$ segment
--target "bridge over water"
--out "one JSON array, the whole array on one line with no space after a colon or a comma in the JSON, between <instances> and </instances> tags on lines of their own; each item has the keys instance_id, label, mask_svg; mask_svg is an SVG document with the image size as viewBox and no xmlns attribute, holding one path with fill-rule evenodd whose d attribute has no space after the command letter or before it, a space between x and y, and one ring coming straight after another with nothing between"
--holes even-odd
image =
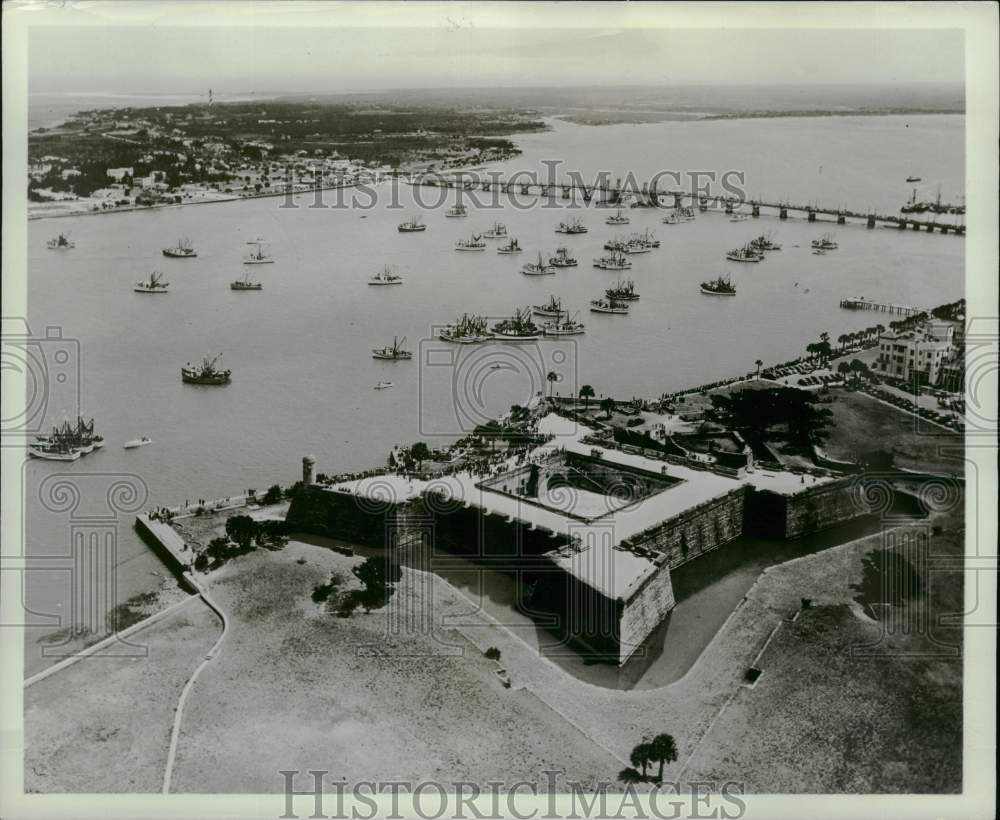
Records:
<instances>
[{"instance_id":1,"label":"bridge over water","mask_svg":"<svg viewBox=\"0 0 1000 820\"><path fill-rule=\"evenodd\" d=\"M464 172L454 179L419 177L410 180L412 185L440 187L459 190L509 193L519 191L521 195L531 195L568 200L580 195L586 204L596 200L596 204L612 207L628 204L632 207L683 207L687 202L703 211L730 214L742 211L744 205L750 207L750 216L759 217L765 212L773 212L780 220L788 219L790 214L803 214L808 222L830 221L845 225L849 219L863 221L870 229L879 224L899 229L965 235L965 224L946 223L924 217L917 218L906 215L880 214L872 210L862 211L840 207L834 208L813 204L802 204L753 198L745 199L679 191L658 192L654 183L644 183L639 191L621 184L621 179L615 185L601 184L590 186L579 183L551 183L523 182L493 178L480 178L473 172Z\"/></svg>"}]
</instances>

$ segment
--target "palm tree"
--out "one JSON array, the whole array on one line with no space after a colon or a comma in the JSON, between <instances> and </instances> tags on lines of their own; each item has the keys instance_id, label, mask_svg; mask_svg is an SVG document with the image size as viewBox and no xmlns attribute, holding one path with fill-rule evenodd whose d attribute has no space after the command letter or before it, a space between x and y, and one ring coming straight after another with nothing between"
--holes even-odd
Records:
<instances>
[{"instance_id":1,"label":"palm tree","mask_svg":"<svg viewBox=\"0 0 1000 820\"><path fill-rule=\"evenodd\" d=\"M809 343L806 347L807 354L810 359L814 358L817 351L817 343Z\"/></svg>"},{"instance_id":2,"label":"palm tree","mask_svg":"<svg viewBox=\"0 0 1000 820\"><path fill-rule=\"evenodd\" d=\"M546 376L546 378L549 384L549 398L551 399L552 390L552 386L555 382L559 380L559 375L554 371L549 371Z\"/></svg>"},{"instance_id":3,"label":"palm tree","mask_svg":"<svg viewBox=\"0 0 1000 820\"><path fill-rule=\"evenodd\" d=\"M671 735L663 733L656 736L649 745L650 754L652 759L658 762L659 766L657 781L662 783L664 764L676 761L678 756L676 746L674 739Z\"/></svg>"},{"instance_id":4,"label":"palm tree","mask_svg":"<svg viewBox=\"0 0 1000 820\"><path fill-rule=\"evenodd\" d=\"M605 412L608 419L610 419L615 409L615 402L613 398L609 397L602 400L600 404L601 409Z\"/></svg>"},{"instance_id":5,"label":"palm tree","mask_svg":"<svg viewBox=\"0 0 1000 820\"><path fill-rule=\"evenodd\" d=\"M841 350L843 351L846 344L849 338L847 334L841 334L837 340L841 346Z\"/></svg>"},{"instance_id":6,"label":"palm tree","mask_svg":"<svg viewBox=\"0 0 1000 820\"><path fill-rule=\"evenodd\" d=\"M654 759L651 744L645 741L636 745L631 752L629 760L633 767L640 768L644 780L647 776L647 768Z\"/></svg>"},{"instance_id":7,"label":"palm tree","mask_svg":"<svg viewBox=\"0 0 1000 820\"><path fill-rule=\"evenodd\" d=\"M594 388L590 384L586 384L580 387L579 394L580 398L583 398L585 402L585 410L589 405L589 399L595 396Z\"/></svg>"},{"instance_id":8,"label":"palm tree","mask_svg":"<svg viewBox=\"0 0 1000 820\"><path fill-rule=\"evenodd\" d=\"M760 371L763 364L763 362L761 359L757 359L756 361L755 359L756 371L756 375L759 379L760 373Z\"/></svg>"},{"instance_id":9,"label":"palm tree","mask_svg":"<svg viewBox=\"0 0 1000 820\"><path fill-rule=\"evenodd\" d=\"M877 324L876 327L876 331L879 337L885 332L885 326L881 324Z\"/></svg>"}]
</instances>

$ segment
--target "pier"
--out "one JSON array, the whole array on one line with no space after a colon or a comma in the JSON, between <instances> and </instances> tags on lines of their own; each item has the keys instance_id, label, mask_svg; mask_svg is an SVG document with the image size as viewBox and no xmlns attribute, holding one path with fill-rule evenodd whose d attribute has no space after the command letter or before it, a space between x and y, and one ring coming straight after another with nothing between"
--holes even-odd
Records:
<instances>
[{"instance_id":1,"label":"pier","mask_svg":"<svg viewBox=\"0 0 1000 820\"><path fill-rule=\"evenodd\" d=\"M790 213L799 214L809 222L830 221L843 226L849 220L862 221L869 229L881 225L898 229L965 236L965 225L903 215L880 214L873 211L862 211L848 208L765 200L756 198L742 199L735 197L712 196L674 190L665 193L657 191L655 182L644 183L639 190L623 185L619 178L615 185L601 184L594 186L562 182L533 183L516 182L500 179L484 179L462 171L461 177L453 180L415 177L409 181L412 185L445 188L467 191L477 188L485 192L495 191L508 194L517 189L523 195L534 195L556 199L556 190L560 191L562 200L572 199L573 194L579 193L586 204L596 200L597 204L615 207L630 199L632 207L681 207L686 202L697 205L702 212L707 211L730 214L743 205L750 205L752 218L763 216L762 209L767 209L783 220L788 219Z\"/></svg>"},{"instance_id":2,"label":"pier","mask_svg":"<svg viewBox=\"0 0 1000 820\"><path fill-rule=\"evenodd\" d=\"M839 304L841 308L855 310L864 310L911 316L921 313L928 312L918 308L905 305L873 302L860 297L852 297L841 300Z\"/></svg>"}]
</instances>

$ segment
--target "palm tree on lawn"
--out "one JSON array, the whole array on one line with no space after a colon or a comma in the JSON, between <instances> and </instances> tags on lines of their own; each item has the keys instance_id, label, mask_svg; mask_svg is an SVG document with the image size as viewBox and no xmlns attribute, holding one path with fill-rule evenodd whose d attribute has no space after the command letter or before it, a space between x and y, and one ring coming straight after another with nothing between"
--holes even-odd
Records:
<instances>
[{"instance_id":1,"label":"palm tree on lawn","mask_svg":"<svg viewBox=\"0 0 1000 820\"><path fill-rule=\"evenodd\" d=\"M657 778L657 782L662 782L664 764L676 761L678 756L675 742L673 737L669 734L662 733L656 736L649 745L651 756L659 765Z\"/></svg>"},{"instance_id":2,"label":"palm tree on lawn","mask_svg":"<svg viewBox=\"0 0 1000 820\"><path fill-rule=\"evenodd\" d=\"M608 419L610 419L615 409L615 402L613 398L609 397L602 400L600 404L601 409L605 412Z\"/></svg>"},{"instance_id":3,"label":"palm tree on lawn","mask_svg":"<svg viewBox=\"0 0 1000 820\"><path fill-rule=\"evenodd\" d=\"M840 343L842 352L844 350L846 343L850 337L846 334L842 334L838 337L837 341Z\"/></svg>"},{"instance_id":4,"label":"palm tree on lawn","mask_svg":"<svg viewBox=\"0 0 1000 820\"><path fill-rule=\"evenodd\" d=\"M760 359L755 360L756 370L756 375L759 379L761 368L764 362Z\"/></svg>"},{"instance_id":5,"label":"palm tree on lawn","mask_svg":"<svg viewBox=\"0 0 1000 820\"><path fill-rule=\"evenodd\" d=\"M555 382L559 380L559 375L554 371L549 371L546 376L546 378L549 384L549 397L551 400L552 394L552 386Z\"/></svg>"},{"instance_id":6,"label":"palm tree on lawn","mask_svg":"<svg viewBox=\"0 0 1000 820\"><path fill-rule=\"evenodd\" d=\"M585 410L589 405L589 400L595 396L594 388L588 384L584 384L579 391L579 397L584 399L585 403Z\"/></svg>"},{"instance_id":7,"label":"palm tree on lawn","mask_svg":"<svg viewBox=\"0 0 1000 820\"><path fill-rule=\"evenodd\" d=\"M645 780L647 776L647 768L654 759L651 744L645 741L636 745L631 752L629 760L633 767L641 769L642 778Z\"/></svg>"}]
</instances>

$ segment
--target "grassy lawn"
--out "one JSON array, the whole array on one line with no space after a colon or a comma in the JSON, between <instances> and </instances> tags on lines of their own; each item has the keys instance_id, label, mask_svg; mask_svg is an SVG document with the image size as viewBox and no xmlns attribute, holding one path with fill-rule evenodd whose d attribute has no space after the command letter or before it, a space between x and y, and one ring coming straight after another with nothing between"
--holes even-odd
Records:
<instances>
[{"instance_id":1,"label":"grassy lawn","mask_svg":"<svg viewBox=\"0 0 1000 820\"><path fill-rule=\"evenodd\" d=\"M925 422L861 393L834 390L835 401L827 406L833 411L834 426L830 427L830 435L824 448L833 459L852 461L861 453L882 449L892 452L897 466L908 469L944 473L962 473L964 462L959 459L964 445L962 435ZM950 449L954 455L941 453Z\"/></svg>"}]
</instances>

